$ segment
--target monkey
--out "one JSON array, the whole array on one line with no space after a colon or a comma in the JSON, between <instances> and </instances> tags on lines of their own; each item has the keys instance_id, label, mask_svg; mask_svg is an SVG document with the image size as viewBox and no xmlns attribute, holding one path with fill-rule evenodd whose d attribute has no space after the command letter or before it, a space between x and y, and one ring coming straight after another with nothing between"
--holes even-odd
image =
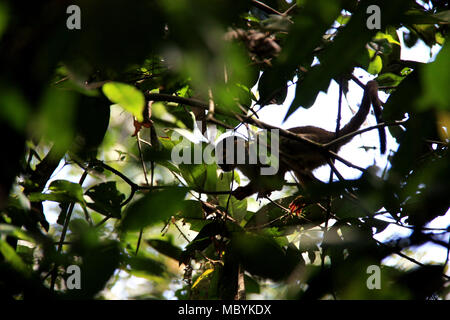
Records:
<instances>
[{"instance_id":1,"label":"monkey","mask_svg":"<svg viewBox=\"0 0 450 320\"><path fill-rule=\"evenodd\" d=\"M234 160L232 164L226 163L218 165L225 171L230 171L238 167L250 181L246 186L239 187L231 193L240 201L254 193L258 193L259 198L267 196L273 191L277 190L281 190L284 184L284 176L287 171L292 171L303 188L310 183L319 182L312 173L313 170L327 163L327 155L321 152L315 147L310 144L289 138L281 135L279 142L280 155L278 172L272 176L261 176L259 170L262 164L252 164L248 163L238 164ZM382 103L378 97L378 86L377 82L372 80L366 84L360 108L352 118L337 134L315 126L304 126L291 128L287 130L301 137L322 144L327 144L340 137L343 137L353 132L358 130L365 120L370 110L370 106L373 106L375 115L378 122L381 122L381 107ZM386 138L384 128L380 126L379 130L380 144L380 151L384 155L386 146ZM333 151L338 152L340 148L352 140L353 137L343 138L333 145ZM248 151L248 142L244 142L244 139L233 136L222 140L221 143L225 143L226 139L234 139L234 144L236 148L240 144L245 143ZM223 152L227 151L222 144Z\"/></svg>"}]
</instances>

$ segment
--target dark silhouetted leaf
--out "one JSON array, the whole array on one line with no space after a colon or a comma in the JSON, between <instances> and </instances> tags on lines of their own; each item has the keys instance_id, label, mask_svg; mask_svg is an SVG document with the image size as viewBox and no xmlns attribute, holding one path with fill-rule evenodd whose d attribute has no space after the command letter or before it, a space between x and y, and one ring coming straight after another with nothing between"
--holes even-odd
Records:
<instances>
[{"instance_id":1,"label":"dark silhouetted leaf","mask_svg":"<svg viewBox=\"0 0 450 320\"><path fill-rule=\"evenodd\" d=\"M94 186L88 189L85 194L89 196L94 202L92 203L87 203L88 207L106 216L110 216L114 218L120 218L121 209L120 204L125 200L125 196L117 190L116 186L116 182L109 181L111 182L102 183Z\"/></svg>"},{"instance_id":2,"label":"dark silhouetted leaf","mask_svg":"<svg viewBox=\"0 0 450 320\"><path fill-rule=\"evenodd\" d=\"M181 258L182 250L171 243L167 241L156 239L149 239L145 241L152 247L160 253L161 253L167 256L180 262L181 263L182 262Z\"/></svg>"},{"instance_id":3,"label":"dark silhouetted leaf","mask_svg":"<svg viewBox=\"0 0 450 320\"><path fill-rule=\"evenodd\" d=\"M135 231L157 223L165 221L176 214L182 207L183 201L186 194L186 189L179 187L173 187L158 191L152 191L130 205L125 212L125 215L122 221L121 228L124 231Z\"/></svg>"},{"instance_id":4,"label":"dark silhouetted leaf","mask_svg":"<svg viewBox=\"0 0 450 320\"><path fill-rule=\"evenodd\" d=\"M288 275L289 270L286 270L286 265L289 265L289 260L286 256L282 248L272 239L267 237L246 233L234 233L231 242L231 246L232 254L234 254L247 271L255 275L276 280L280 280Z\"/></svg>"}]
</instances>

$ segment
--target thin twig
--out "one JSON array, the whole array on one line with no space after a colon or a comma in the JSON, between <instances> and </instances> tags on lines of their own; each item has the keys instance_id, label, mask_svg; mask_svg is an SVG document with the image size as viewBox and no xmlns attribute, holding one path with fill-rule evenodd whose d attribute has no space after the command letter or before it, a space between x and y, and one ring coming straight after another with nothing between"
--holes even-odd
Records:
<instances>
[{"instance_id":1,"label":"thin twig","mask_svg":"<svg viewBox=\"0 0 450 320\"><path fill-rule=\"evenodd\" d=\"M350 76L353 81L363 89L365 90L365 85L356 77L352 74Z\"/></svg>"},{"instance_id":2,"label":"thin twig","mask_svg":"<svg viewBox=\"0 0 450 320\"><path fill-rule=\"evenodd\" d=\"M182 231L176 223L176 222L171 223L173 224L185 240L189 243L192 241L190 240L189 239Z\"/></svg>"},{"instance_id":3,"label":"thin twig","mask_svg":"<svg viewBox=\"0 0 450 320\"><path fill-rule=\"evenodd\" d=\"M140 160L142 167L144 175L146 185L148 186L149 185L148 181L147 172L146 166L143 157L142 149L141 145L140 132L137 132L136 137L138 149ZM137 255L139 250L143 234L143 228L141 228L139 232L139 235L136 247L135 255Z\"/></svg>"},{"instance_id":4,"label":"thin twig","mask_svg":"<svg viewBox=\"0 0 450 320\"><path fill-rule=\"evenodd\" d=\"M330 184L333 180L332 179L333 174L337 174L336 175L341 182L345 181L345 179L340 173L335 166L334 162L330 159L327 159L327 162L330 167L331 170L330 175Z\"/></svg>"},{"instance_id":5,"label":"thin twig","mask_svg":"<svg viewBox=\"0 0 450 320\"><path fill-rule=\"evenodd\" d=\"M447 231L447 228L437 228L423 227L417 228L417 226L406 225L403 223L402 222L393 220L394 221L384 221L390 224L394 224L400 227L402 227L408 229L420 231ZM382 214L387 213L391 213L387 211ZM379 214L378 212L377 214Z\"/></svg>"},{"instance_id":6,"label":"thin twig","mask_svg":"<svg viewBox=\"0 0 450 320\"><path fill-rule=\"evenodd\" d=\"M221 126L228 129L232 130L236 129L232 126L224 123L225 122L220 121L213 117L210 117L207 121Z\"/></svg>"},{"instance_id":7,"label":"thin twig","mask_svg":"<svg viewBox=\"0 0 450 320\"><path fill-rule=\"evenodd\" d=\"M340 78L339 83L338 109L336 122L335 137L339 137L340 125L341 118L342 102L343 89L342 85L342 81ZM324 231L324 239L328 229L329 221L331 213L331 204L332 200L331 195L327 198L326 217ZM334 164L334 159L327 158L327 161L330 166L331 170L330 169L329 183L331 184L333 181L334 171L336 174L342 181L343 178L335 167ZM323 269L325 265L325 252L322 252L321 267ZM333 148L333 151L336 151L336 148ZM331 291L334 293L334 290Z\"/></svg>"},{"instance_id":8,"label":"thin twig","mask_svg":"<svg viewBox=\"0 0 450 320\"><path fill-rule=\"evenodd\" d=\"M346 160L339 156L335 153L331 151L327 151L337 160L338 160L343 163L349 167L351 167L356 169L362 172L366 172L367 170L363 168L353 164L347 160Z\"/></svg>"},{"instance_id":9,"label":"thin twig","mask_svg":"<svg viewBox=\"0 0 450 320\"><path fill-rule=\"evenodd\" d=\"M155 93L145 92L145 96L148 100L155 101L164 101L171 102L188 105L205 109L205 110L209 110L209 106L208 103L203 102L203 101L192 98L188 98L172 95L171 94Z\"/></svg>"},{"instance_id":10,"label":"thin twig","mask_svg":"<svg viewBox=\"0 0 450 320\"><path fill-rule=\"evenodd\" d=\"M395 250L397 251L393 251L392 253L397 255L413 263L422 267L426 267L424 266L426 265L404 254L399 250ZM392 250L392 247L374 238L373 239L374 241L380 245L389 249ZM450 276L444 275L446 274L442 274L440 275L448 280L450 280ZM333 218L337 220L338 221L342 221L337 216L333 215ZM345 222L346 225L351 225L347 222Z\"/></svg>"},{"instance_id":11,"label":"thin twig","mask_svg":"<svg viewBox=\"0 0 450 320\"><path fill-rule=\"evenodd\" d=\"M73 201L68 207L63 227L58 245L57 250L58 254L61 254L65 239L68 228L68 227L75 204ZM51 279L50 290L54 291L56 280L57 275L58 263L55 263L53 270ZM88 174L88 170L84 170L82 175L79 181L79 185L81 186L85 180Z\"/></svg>"},{"instance_id":12,"label":"thin twig","mask_svg":"<svg viewBox=\"0 0 450 320\"><path fill-rule=\"evenodd\" d=\"M225 219L227 219L228 212L230 200L231 200L232 192L230 192L227 198L226 208L225 211L225 215L226 213ZM234 182L235 171L233 168L232 174L232 178L231 182L230 191L233 190Z\"/></svg>"},{"instance_id":13,"label":"thin twig","mask_svg":"<svg viewBox=\"0 0 450 320\"><path fill-rule=\"evenodd\" d=\"M398 126L403 124L407 122L408 120L406 119L404 120L397 120L392 122L388 122L382 123L372 126L356 131L350 133L339 137L325 144L323 144L323 147L327 148L336 144L342 141L363 133L369 131L380 128L385 127L394 126Z\"/></svg>"},{"instance_id":14,"label":"thin twig","mask_svg":"<svg viewBox=\"0 0 450 320\"><path fill-rule=\"evenodd\" d=\"M272 200L269 196L264 197L271 202L273 204L284 211L290 214L291 213L291 209L290 211L289 209L282 206L278 203L277 202Z\"/></svg>"},{"instance_id":15,"label":"thin twig","mask_svg":"<svg viewBox=\"0 0 450 320\"><path fill-rule=\"evenodd\" d=\"M103 161L98 160L94 162L94 164L104 168L105 169L113 173L119 177L125 182L133 189L139 189L139 185L130 180L129 178L122 173L116 169L103 162Z\"/></svg>"},{"instance_id":16,"label":"thin twig","mask_svg":"<svg viewBox=\"0 0 450 320\"><path fill-rule=\"evenodd\" d=\"M292 10L296 8L297 4L298 3L295 3L290 7L281 15L286 16L292 11Z\"/></svg>"},{"instance_id":17,"label":"thin twig","mask_svg":"<svg viewBox=\"0 0 450 320\"><path fill-rule=\"evenodd\" d=\"M283 13L282 13L262 2L257 0L252 0L252 4L256 7L265 12L269 14L274 14L278 15L283 16Z\"/></svg>"}]
</instances>

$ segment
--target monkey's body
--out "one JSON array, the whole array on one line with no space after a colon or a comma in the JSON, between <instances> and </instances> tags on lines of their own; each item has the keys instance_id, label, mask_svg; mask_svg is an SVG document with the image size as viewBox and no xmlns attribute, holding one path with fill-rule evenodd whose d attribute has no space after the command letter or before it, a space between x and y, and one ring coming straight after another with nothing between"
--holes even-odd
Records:
<instances>
[{"instance_id":1,"label":"monkey's body","mask_svg":"<svg viewBox=\"0 0 450 320\"><path fill-rule=\"evenodd\" d=\"M312 173L313 170L327 163L327 157L316 148L307 143L281 136L279 145L280 149L280 153L279 170L275 176L260 176L260 167L257 165L245 164L236 166L250 179L249 185L237 188L233 193L236 198L242 199L256 192L262 197L267 195L276 190L281 190L284 182L284 176L287 171L293 171L300 183L304 186L309 183L317 180ZM326 144L338 138L346 135L358 130L367 117L371 103L375 110L375 114L379 116L381 111L381 103L378 97L378 84L374 81L369 81L366 86L360 108L352 118L339 132L337 137L335 133L317 127L311 126L295 127L287 130L309 140L322 144ZM344 145L349 142L353 138L347 138L341 140L333 146L335 153ZM380 132L381 153L385 152L385 137L383 128Z\"/></svg>"}]
</instances>

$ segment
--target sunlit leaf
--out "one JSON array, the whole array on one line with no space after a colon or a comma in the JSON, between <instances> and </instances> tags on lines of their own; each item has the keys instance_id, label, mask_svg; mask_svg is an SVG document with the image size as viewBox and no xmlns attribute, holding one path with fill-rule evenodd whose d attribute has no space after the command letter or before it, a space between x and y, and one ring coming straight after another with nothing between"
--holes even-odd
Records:
<instances>
[{"instance_id":1,"label":"sunlit leaf","mask_svg":"<svg viewBox=\"0 0 450 320\"><path fill-rule=\"evenodd\" d=\"M67 202L77 202L84 205L83 191L80 185L66 180L55 180L50 184L49 189L50 193L31 193L29 196L30 201L44 201Z\"/></svg>"},{"instance_id":2,"label":"sunlit leaf","mask_svg":"<svg viewBox=\"0 0 450 320\"><path fill-rule=\"evenodd\" d=\"M373 74L377 74L381 71L382 67L382 59L378 55L374 57L371 57L372 61L371 61L367 70L369 73ZM373 54L374 53L370 54L373 55Z\"/></svg>"},{"instance_id":3,"label":"sunlit leaf","mask_svg":"<svg viewBox=\"0 0 450 320\"><path fill-rule=\"evenodd\" d=\"M0 224L0 234L3 234L9 236L13 236L17 238L22 240L26 240L30 242L34 242L34 240L30 234L29 235L27 231L22 230L19 228L15 226L7 224Z\"/></svg>"},{"instance_id":4,"label":"sunlit leaf","mask_svg":"<svg viewBox=\"0 0 450 320\"><path fill-rule=\"evenodd\" d=\"M121 228L124 231L133 231L141 229L159 222L162 222L175 215L182 207L182 203L187 191L185 188L177 187L171 187L160 191L153 191L145 195L145 196L134 202L126 209L124 217L122 221Z\"/></svg>"},{"instance_id":5,"label":"sunlit leaf","mask_svg":"<svg viewBox=\"0 0 450 320\"><path fill-rule=\"evenodd\" d=\"M0 239L0 252L4 258L6 262L7 262L17 271L21 273L26 276L29 276L31 272L29 268L17 254L13 248L4 240Z\"/></svg>"},{"instance_id":6,"label":"sunlit leaf","mask_svg":"<svg viewBox=\"0 0 450 320\"><path fill-rule=\"evenodd\" d=\"M109 82L104 84L102 89L104 93L112 103L119 104L123 108L135 116L138 121L141 122L143 121L143 112L145 105L145 98L142 92L133 86L127 84L116 82Z\"/></svg>"},{"instance_id":7,"label":"sunlit leaf","mask_svg":"<svg viewBox=\"0 0 450 320\"><path fill-rule=\"evenodd\" d=\"M203 273L203 274L199 276L192 286L192 289L196 288L201 282L206 280L214 271L214 269L209 269L204 272Z\"/></svg>"}]
</instances>

